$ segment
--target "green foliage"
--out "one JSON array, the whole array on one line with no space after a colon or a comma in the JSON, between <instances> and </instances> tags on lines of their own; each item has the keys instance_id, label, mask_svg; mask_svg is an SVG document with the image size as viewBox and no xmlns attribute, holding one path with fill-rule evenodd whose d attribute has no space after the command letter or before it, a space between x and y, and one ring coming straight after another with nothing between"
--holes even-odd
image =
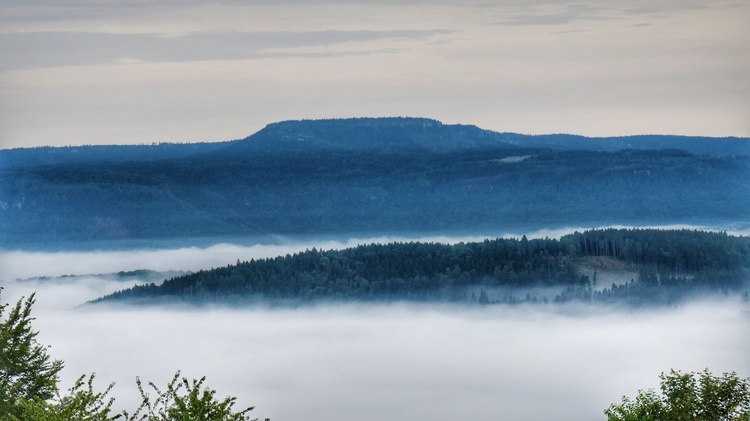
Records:
<instances>
[{"instance_id":1,"label":"green foliage","mask_svg":"<svg viewBox=\"0 0 750 421\"><path fill-rule=\"evenodd\" d=\"M20 299L10 311L5 315L7 304L0 304L0 414L11 416L19 416L23 409L23 402L37 399L46 400L52 398L57 390L58 373L63 368L63 362L59 360L53 360L49 355L46 347L36 342L38 333L32 329L31 309L36 297L32 294L26 300Z\"/></svg>"},{"instance_id":2,"label":"green foliage","mask_svg":"<svg viewBox=\"0 0 750 421\"><path fill-rule=\"evenodd\" d=\"M693 420L708 421L750 421L750 378L744 379L738 377L736 373L725 373L720 376L714 376L707 369L699 373L689 373L685 374L672 370L669 374L661 373L661 396L652 390L640 391L634 400L623 395L621 404L613 404L604 411L610 421L689 421Z\"/></svg>"},{"instance_id":3,"label":"green foliage","mask_svg":"<svg viewBox=\"0 0 750 421\"><path fill-rule=\"evenodd\" d=\"M246 414L254 407L235 412L233 408L237 397L227 397L220 401L216 396L216 391L204 386L205 376L199 380L182 378L178 372L164 390L160 389L152 382L148 383L155 393L153 397L144 390L141 380L137 378L136 382L142 398L142 404L131 414L126 411L115 413L111 409L115 399L107 397L115 384L110 384L104 392L95 392L93 385L94 375L80 377L66 395L57 397L51 401L38 398L30 400L21 400L19 416L0 416L0 421L32 420L37 421L110 421L114 420L131 421L189 421L200 420L223 421L245 421L250 419Z\"/></svg>"},{"instance_id":4,"label":"green foliage","mask_svg":"<svg viewBox=\"0 0 750 421\"><path fill-rule=\"evenodd\" d=\"M123 415L113 413L111 408L114 402L114 398L106 398L115 384L111 384L104 392L95 392L93 385L95 375L91 374L88 378L80 376L65 396L58 396L53 400L45 400L38 398L23 401L21 420L60 421L76 420L81 421L105 421L121 419Z\"/></svg>"},{"instance_id":5,"label":"green foliage","mask_svg":"<svg viewBox=\"0 0 750 421\"><path fill-rule=\"evenodd\" d=\"M225 421L242 421L250 419L246 414L253 409L253 406L237 412L232 411L236 401L236 397L228 397L220 401L216 396L216 391L204 386L205 376L199 380L182 378L178 372L164 390L159 389L154 383L148 382L157 394L152 398L144 389L141 380L137 378L137 385L142 397L142 405L131 415L125 412L125 416L128 421L139 421L143 420L166 421L216 420Z\"/></svg>"},{"instance_id":6,"label":"green foliage","mask_svg":"<svg viewBox=\"0 0 750 421\"><path fill-rule=\"evenodd\" d=\"M115 384L111 384L102 392L97 392L92 384L96 375L80 376L64 396L60 394L58 388L58 374L64 363L58 360L51 360L46 348L36 342L37 332L33 331L31 325L31 309L34 302L33 293L27 300L21 299L8 313L7 318L3 318L7 305L0 302L0 421L108 421L112 420L135 421L194 421L198 420L235 421L249 420L247 414L253 407L238 411L233 410L237 397L217 398L216 391L204 385L205 378L189 380L177 373L164 390L159 389L154 383L148 383L155 392L153 397L145 391L139 377L136 382L143 401L131 415L126 411L114 414L112 407L115 399L108 396Z\"/></svg>"}]
</instances>

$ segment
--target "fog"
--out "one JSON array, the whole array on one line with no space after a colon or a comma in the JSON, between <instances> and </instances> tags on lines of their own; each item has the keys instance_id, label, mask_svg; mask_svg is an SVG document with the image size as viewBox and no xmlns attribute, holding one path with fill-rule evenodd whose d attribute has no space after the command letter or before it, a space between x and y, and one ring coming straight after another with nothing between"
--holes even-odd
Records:
<instances>
[{"instance_id":1,"label":"fog","mask_svg":"<svg viewBox=\"0 0 750 421\"><path fill-rule=\"evenodd\" d=\"M659 388L659 373L670 370L697 371L708 368L715 373L734 371L744 377L750 376L750 338L750 306L736 298L702 300L668 308L640 310L579 305L508 305L474 307L451 305L329 305L299 309L154 308L113 306L79 306L82 302L132 285L136 280L119 281L110 276L72 276L46 279L14 280L41 275L104 273L145 268L155 270L189 270L224 265L233 261L295 252L308 247L347 246L373 239L334 243L241 246L219 245L204 249L155 250L130 252L59 253L3 252L0 257L4 303L37 291L34 326L53 357L66 361L60 385L68 389L79 375L95 372L100 391L113 381L117 409L134 409L139 402L135 376L164 387L178 369L190 379L207 375L207 385L217 390L219 396L238 396L238 406L256 406L251 416L276 420L467 420L600 420L607 405L647 387Z\"/></svg>"},{"instance_id":2,"label":"fog","mask_svg":"<svg viewBox=\"0 0 750 421\"><path fill-rule=\"evenodd\" d=\"M284 309L129 309L121 307L64 308L59 301L78 302L99 288L89 281L63 286L8 282L6 299L38 290L35 327L53 356L66 361L61 384L68 388L79 374L96 372L99 387L116 381L117 408L136 408L138 399L134 381L136 374L163 387L178 369L190 378L206 375L208 385L218 390L220 396L237 395L241 406L257 405L253 415L278 420L448 420L465 419L488 420L602 420L602 410L625 394L633 396L639 388L658 387L658 373L672 369L695 371L708 367L715 372L736 371L745 376L750 372L747 334L750 323L749 307L736 301L707 301L668 309L633 312L584 306L495 306L478 308L397 304L365 306L350 305L317 307L298 310ZM73 294L58 295L62 291L76 290L81 296L77 299Z\"/></svg>"},{"instance_id":3,"label":"fog","mask_svg":"<svg viewBox=\"0 0 750 421\"><path fill-rule=\"evenodd\" d=\"M245 260L274 257L287 254L291 254L313 248L326 250L352 247L363 244L379 243L383 244L398 241L417 241L451 243L481 241L490 237L484 236L471 236L453 237L445 236L413 237L381 236L376 237L335 240L301 240L279 237L271 244L240 245L223 243L205 247L184 247L171 249L111 250L102 250L93 252L73 251L54 252L0 251L0 280L21 279L42 276L58 276L76 274L97 274L144 269L159 271L177 270L186 271L194 271L233 264L238 260ZM534 234L540 236L562 235L575 230L569 227L558 230L544 230ZM512 236L512 234L500 233L495 237Z\"/></svg>"},{"instance_id":4,"label":"fog","mask_svg":"<svg viewBox=\"0 0 750 421\"><path fill-rule=\"evenodd\" d=\"M86 251L36 252L0 249L0 281L45 276L59 276L77 274L97 274L146 269L157 271L194 271L233 264L238 260L245 260L274 257L298 252L315 247L324 250L345 248L365 244L378 243L382 244L399 241L437 242L450 244L480 241L487 239L521 237L519 233L498 232L487 235L473 235L455 236L439 235L415 237L399 236L388 236L353 238L334 240L303 240L278 236L272 244L239 245L222 243L207 247L185 247L169 249L112 250ZM529 238L558 238L576 231L583 231L600 227L563 227L552 229L542 229L524 234ZM739 230L729 230L725 228L703 227L689 225L648 226L640 228L724 230L733 235L750 235L750 227L743 227ZM617 225L610 228L634 228L630 226Z\"/></svg>"}]
</instances>

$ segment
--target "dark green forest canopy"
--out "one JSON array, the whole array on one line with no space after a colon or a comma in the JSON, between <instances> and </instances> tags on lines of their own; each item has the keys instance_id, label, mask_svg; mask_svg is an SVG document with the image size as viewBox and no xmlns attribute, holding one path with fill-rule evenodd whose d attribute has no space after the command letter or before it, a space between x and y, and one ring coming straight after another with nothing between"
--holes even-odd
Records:
<instances>
[{"instance_id":1,"label":"dark green forest canopy","mask_svg":"<svg viewBox=\"0 0 750 421\"><path fill-rule=\"evenodd\" d=\"M581 299L589 301L620 300L633 303L652 302L671 302L691 293L718 291L740 293L747 287L750 265L750 238L695 230L608 229L577 232L558 239L499 239L453 245L415 242L365 245L341 250L322 251L314 249L295 254L266 259L253 260L173 278L158 285L152 283L117 292L94 302L116 301L136 303L177 302L224 302L236 304L266 301L297 304L329 300L385 301L396 300L433 301L517 302L537 297L493 296L485 291L501 288L555 287L558 294L548 298L558 301ZM597 256L616 260L640 274L630 283L595 289L595 281L579 270L583 258Z\"/></svg>"}]
</instances>

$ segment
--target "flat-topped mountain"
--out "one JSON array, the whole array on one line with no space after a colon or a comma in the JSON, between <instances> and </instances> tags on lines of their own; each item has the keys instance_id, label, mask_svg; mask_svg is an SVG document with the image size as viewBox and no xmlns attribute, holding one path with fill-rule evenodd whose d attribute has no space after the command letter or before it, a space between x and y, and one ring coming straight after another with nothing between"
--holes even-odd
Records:
<instances>
[{"instance_id":1,"label":"flat-topped mountain","mask_svg":"<svg viewBox=\"0 0 750 421\"><path fill-rule=\"evenodd\" d=\"M287 121L270 124L260 131L230 146L232 148L241 147L256 151L301 149L356 150L384 153L425 151L432 152L445 152L463 150L478 150L492 148L545 148L559 150L580 150L613 151L628 149L654 150L661 149L678 149L698 154L721 155L750 155L750 138L719 138L655 135L647 135L595 138L567 134L529 135L496 132L479 128L473 125L448 125L435 120L424 118L391 117L387 118L366 118Z\"/></svg>"},{"instance_id":2,"label":"flat-topped mountain","mask_svg":"<svg viewBox=\"0 0 750 421\"><path fill-rule=\"evenodd\" d=\"M238 153L268 154L289 153L296 151L365 151L369 153L430 152L443 152L494 149L521 149L525 148L563 150L613 151L630 149L647 150L675 149L702 155L726 156L750 155L750 138L725 137L721 138L663 135L644 135L613 137L588 137L566 134L530 135L485 130L472 125L448 125L432 119L404 117L362 118L284 121L270 124L258 132L240 140L183 144L179 143L160 143L141 145L102 145L23 148L0 150L0 169L24 166L68 164L99 161L114 163L181 159L208 154L233 156Z\"/></svg>"},{"instance_id":3,"label":"flat-topped mountain","mask_svg":"<svg viewBox=\"0 0 750 421\"><path fill-rule=\"evenodd\" d=\"M438 152L505 147L509 146L497 133L467 125L445 125L438 121L424 118L395 118L359 118L353 119L288 121L270 124L257 133L233 144L230 148L246 148L250 150L283 150L306 149L362 151L382 153L417 152L421 151Z\"/></svg>"},{"instance_id":4,"label":"flat-topped mountain","mask_svg":"<svg viewBox=\"0 0 750 421\"><path fill-rule=\"evenodd\" d=\"M609 224L715 224L722 226L747 224L750 217L750 139L643 136L598 139L567 135L530 136L493 132L466 125L446 125L434 120L414 118L363 118L335 120L291 121L272 124L246 139L218 143L16 149L0 151L0 248L117 247L116 243L147 245L154 240L191 242L198 237L210 242L285 235L354 235L513 232L556 226L597 226Z\"/></svg>"}]
</instances>

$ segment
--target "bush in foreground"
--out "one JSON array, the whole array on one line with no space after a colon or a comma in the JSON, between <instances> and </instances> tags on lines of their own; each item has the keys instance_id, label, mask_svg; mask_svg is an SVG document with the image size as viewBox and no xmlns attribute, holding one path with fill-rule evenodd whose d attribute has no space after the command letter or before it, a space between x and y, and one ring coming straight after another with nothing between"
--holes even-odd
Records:
<instances>
[{"instance_id":1,"label":"bush in foreground","mask_svg":"<svg viewBox=\"0 0 750 421\"><path fill-rule=\"evenodd\" d=\"M742 379L735 373L725 373L720 376L714 376L707 369L701 372L683 374L674 370L660 375L661 383L661 396L652 389L639 391L634 400L623 395L621 404L613 404L604 411L610 421L750 421L750 378Z\"/></svg>"},{"instance_id":2,"label":"bush in foreground","mask_svg":"<svg viewBox=\"0 0 750 421\"><path fill-rule=\"evenodd\" d=\"M220 401L216 396L216 391L204 385L205 377L198 380L181 377L179 371L163 391L150 381L146 390L141 380L137 377L136 382L142 398L142 403L132 414L127 411L116 413L112 410L114 399L109 394L114 385L110 384L103 392L96 392L93 385L95 375L81 376L65 395L61 394L58 387L59 373L63 366L62 360L52 360L45 347L36 341L38 333L32 329L31 310L36 298L32 295L19 301L6 315L7 304L0 303L0 421L40 420L47 421L107 421L111 420L138 421L202 420L239 421L249 420L247 414L253 407L238 411L233 410L237 399L231 396ZM154 395L147 392L153 389Z\"/></svg>"}]
</instances>

